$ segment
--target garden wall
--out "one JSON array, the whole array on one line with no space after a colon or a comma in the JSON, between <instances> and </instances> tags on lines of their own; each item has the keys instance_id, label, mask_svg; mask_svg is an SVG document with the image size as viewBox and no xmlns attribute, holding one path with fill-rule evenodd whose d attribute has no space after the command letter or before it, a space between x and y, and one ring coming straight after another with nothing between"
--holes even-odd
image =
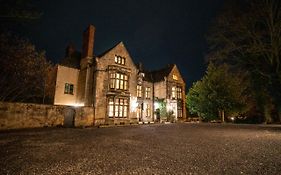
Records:
<instances>
[{"instance_id":1,"label":"garden wall","mask_svg":"<svg viewBox=\"0 0 281 175\"><path fill-rule=\"evenodd\" d=\"M92 107L74 107L54 105L31 104L29 103L14 103L0 102L0 130L6 129L27 128L44 127L65 126L66 124L66 120L69 120L69 109L73 111L70 115L72 115L72 126L81 127L89 126L93 125L94 116L94 112ZM70 126L69 123L67 126Z\"/></svg>"}]
</instances>

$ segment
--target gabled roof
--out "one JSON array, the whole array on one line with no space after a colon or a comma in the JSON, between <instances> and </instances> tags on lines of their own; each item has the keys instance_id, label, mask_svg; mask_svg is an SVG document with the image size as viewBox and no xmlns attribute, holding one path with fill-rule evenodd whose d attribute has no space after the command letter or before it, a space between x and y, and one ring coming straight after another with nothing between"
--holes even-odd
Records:
<instances>
[{"instance_id":1,"label":"gabled roof","mask_svg":"<svg viewBox=\"0 0 281 175\"><path fill-rule=\"evenodd\" d=\"M169 75L173 68L174 68L175 64L168 64L167 66L159 70L153 71L145 71L145 76L144 80L147 81L154 82L158 82L162 81Z\"/></svg>"},{"instance_id":2,"label":"gabled roof","mask_svg":"<svg viewBox=\"0 0 281 175\"><path fill-rule=\"evenodd\" d=\"M120 44L123 44L123 42L121 41L119 42L112 47L106 50L100 54L96 56L99 58L103 56L109 52L114 48Z\"/></svg>"}]
</instances>

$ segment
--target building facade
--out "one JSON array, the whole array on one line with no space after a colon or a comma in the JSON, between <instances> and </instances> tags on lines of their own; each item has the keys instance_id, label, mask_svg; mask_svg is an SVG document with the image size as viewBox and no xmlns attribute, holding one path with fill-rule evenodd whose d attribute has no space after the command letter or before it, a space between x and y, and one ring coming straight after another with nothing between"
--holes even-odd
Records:
<instances>
[{"instance_id":1,"label":"building facade","mask_svg":"<svg viewBox=\"0 0 281 175\"><path fill-rule=\"evenodd\" d=\"M90 25L83 34L83 46L82 53L75 58L71 57L74 49L72 47L67 50L68 57L64 60L63 64L57 66L57 72L56 87L54 101L54 105L85 106L93 106L95 119L92 123L96 125L103 124L110 124L131 123L159 121L160 109L161 104L165 104L165 110L171 114L177 120L185 120L186 116L185 101L185 83L176 65L169 65L160 70L154 71L144 71L141 64L136 65L122 41L98 56L93 55L95 27ZM79 62L81 65L69 64L72 62Z\"/></svg>"}]
</instances>

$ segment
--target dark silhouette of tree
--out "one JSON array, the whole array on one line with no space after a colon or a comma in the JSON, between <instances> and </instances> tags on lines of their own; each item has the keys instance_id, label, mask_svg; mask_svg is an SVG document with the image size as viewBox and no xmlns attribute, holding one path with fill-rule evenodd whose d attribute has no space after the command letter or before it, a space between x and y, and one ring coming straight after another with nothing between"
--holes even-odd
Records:
<instances>
[{"instance_id":1,"label":"dark silhouette of tree","mask_svg":"<svg viewBox=\"0 0 281 175\"><path fill-rule=\"evenodd\" d=\"M45 53L36 51L35 46L31 44L28 40L23 39L8 33L4 34L0 34L0 101L19 102L32 102L41 103L45 101L47 95L49 96L53 93L48 89L51 89L50 86L54 86L51 81L47 81L52 78L52 72L53 66L46 60Z\"/></svg>"},{"instance_id":2,"label":"dark silhouette of tree","mask_svg":"<svg viewBox=\"0 0 281 175\"><path fill-rule=\"evenodd\" d=\"M218 64L226 63L230 65L235 69L248 74L251 81L248 87L252 89L252 96L255 100L258 109L259 109L264 113L266 122L270 122L272 120L270 116L270 109L273 104L275 110L277 110L279 114L279 120L281 121L281 67L280 63L281 45L281 1L277 0L237 0L235 1L230 1L225 7L223 12L219 15L210 31L208 38L210 51L207 56L208 60Z\"/></svg>"}]
</instances>

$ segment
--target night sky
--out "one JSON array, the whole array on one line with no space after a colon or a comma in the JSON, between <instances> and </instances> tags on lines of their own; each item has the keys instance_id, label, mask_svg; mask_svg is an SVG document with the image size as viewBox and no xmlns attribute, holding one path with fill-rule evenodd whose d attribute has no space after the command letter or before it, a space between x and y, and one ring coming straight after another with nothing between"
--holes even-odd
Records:
<instances>
[{"instance_id":1,"label":"night sky","mask_svg":"<svg viewBox=\"0 0 281 175\"><path fill-rule=\"evenodd\" d=\"M59 1L41 1L37 2L37 8L43 12L42 17L38 20L29 25L26 34L38 48L46 50L47 57L55 63L59 62L64 56L66 47L68 43L73 43L80 51L82 43L82 33L89 24L93 24L96 27L94 53L98 55L113 46L118 42L123 41L135 63L142 62L145 68L149 70L153 70L161 68L170 63L176 63L184 77L188 88L195 81L200 79L203 75L206 67L204 58L207 51L206 36L209 26L214 19L222 5L222 0L127 0L94 0L90 1L68 0L61 0Z\"/></svg>"}]
</instances>

